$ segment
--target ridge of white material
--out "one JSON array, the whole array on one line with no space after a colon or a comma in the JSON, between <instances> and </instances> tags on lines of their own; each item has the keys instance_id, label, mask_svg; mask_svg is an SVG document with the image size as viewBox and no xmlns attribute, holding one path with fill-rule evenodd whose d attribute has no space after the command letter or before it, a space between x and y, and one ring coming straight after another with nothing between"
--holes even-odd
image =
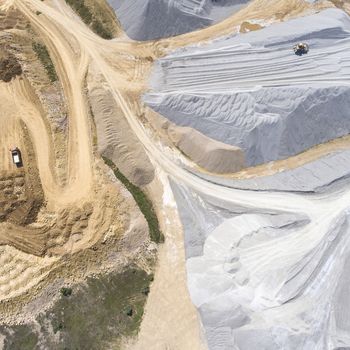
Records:
<instances>
[{"instance_id":1,"label":"ridge of white material","mask_svg":"<svg viewBox=\"0 0 350 350\"><path fill-rule=\"evenodd\" d=\"M185 33L208 26L230 15L250 1L248 0L223 0L219 1L207 0L107 0L114 9L118 18L127 34L133 39L138 40L148 40L168 37Z\"/></svg>"},{"instance_id":2,"label":"ridge of white material","mask_svg":"<svg viewBox=\"0 0 350 350\"><path fill-rule=\"evenodd\" d=\"M303 194L294 197L295 211L284 211L283 205L289 196L285 193L273 193L280 198L280 210L274 211L263 209L258 206L252 208L233 206L227 202L196 194L185 186L172 184L185 232L186 251L189 247L196 254L187 256L187 270L189 291L193 302L199 310L210 349L267 350L291 350L298 349L317 350L346 349L350 347L349 271L350 265L349 180L341 189L337 188L318 195ZM190 246L198 237L204 242L202 251Z\"/></svg>"},{"instance_id":3,"label":"ridge of white material","mask_svg":"<svg viewBox=\"0 0 350 350\"><path fill-rule=\"evenodd\" d=\"M145 103L178 125L191 127L214 139L243 149L246 154L247 165L254 165L295 155L313 146L350 133L350 18L343 11L336 9L329 9L313 15L273 25L258 31L220 39L206 46L184 48L156 62L151 82L153 91L144 96ZM305 40L310 46L310 53L298 58L292 50L293 43Z\"/></svg>"},{"instance_id":4,"label":"ridge of white material","mask_svg":"<svg viewBox=\"0 0 350 350\"><path fill-rule=\"evenodd\" d=\"M348 272L350 268L350 196L347 163L349 151L334 154L295 170L260 179L245 180L241 186L255 191L241 191L218 185L212 193L211 187L218 183L234 187L240 181L220 182L210 177L203 191L176 178L172 185L185 233L188 285L192 301L199 310L210 350L337 350L350 348L350 280ZM282 158L299 152L316 144L350 132L350 59L350 18L340 10L327 10L315 15L272 26L257 32L221 39L207 46L186 48L158 61L154 70L153 91L145 96L145 102L178 125L193 127L211 137L244 148L251 164ZM300 57L294 56L292 45L300 40L310 44L310 54ZM297 190L305 193L271 192L275 190ZM321 193L307 193L322 188ZM342 177L341 183L333 183Z\"/></svg>"}]
</instances>

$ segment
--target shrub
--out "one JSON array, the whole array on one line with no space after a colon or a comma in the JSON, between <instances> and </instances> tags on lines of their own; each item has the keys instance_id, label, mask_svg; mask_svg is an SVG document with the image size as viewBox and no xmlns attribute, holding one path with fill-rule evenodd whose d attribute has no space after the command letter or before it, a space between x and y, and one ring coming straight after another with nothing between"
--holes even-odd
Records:
<instances>
[{"instance_id":1,"label":"shrub","mask_svg":"<svg viewBox=\"0 0 350 350\"><path fill-rule=\"evenodd\" d=\"M133 310L131 306L127 306L124 311L127 316L131 317L133 314Z\"/></svg>"},{"instance_id":2,"label":"shrub","mask_svg":"<svg viewBox=\"0 0 350 350\"><path fill-rule=\"evenodd\" d=\"M48 51L45 45L35 42L31 45L34 51L44 67L46 71L51 82L55 82L57 80L57 76L55 68Z\"/></svg>"},{"instance_id":3,"label":"shrub","mask_svg":"<svg viewBox=\"0 0 350 350\"><path fill-rule=\"evenodd\" d=\"M105 27L104 27L100 21L94 20L92 23L92 29L96 34L100 35L103 39L107 39L108 40L113 38L112 32L111 34Z\"/></svg>"},{"instance_id":4,"label":"shrub","mask_svg":"<svg viewBox=\"0 0 350 350\"><path fill-rule=\"evenodd\" d=\"M147 296L149 294L150 290L149 286L145 286L147 287L142 288L141 292L143 292L141 293Z\"/></svg>"},{"instance_id":5,"label":"shrub","mask_svg":"<svg viewBox=\"0 0 350 350\"><path fill-rule=\"evenodd\" d=\"M66 297L70 296L72 293L72 288L71 288L64 287L60 289L61 294Z\"/></svg>"},{"instance_id":6,"label":"shrub","mask_svg":"<svg viewBox=\"0 0 350 350\"><path fill-rule=\"evenodd\" d=\"M71 6L71 7L80 17L87 26L91 27L91 28L94 32L100 36L105 39L112 39L113 35L98 19L94 18L94 17L90 10L85 4L84 0L66 0L66 3Z\"/></svg>"}]
</instances>

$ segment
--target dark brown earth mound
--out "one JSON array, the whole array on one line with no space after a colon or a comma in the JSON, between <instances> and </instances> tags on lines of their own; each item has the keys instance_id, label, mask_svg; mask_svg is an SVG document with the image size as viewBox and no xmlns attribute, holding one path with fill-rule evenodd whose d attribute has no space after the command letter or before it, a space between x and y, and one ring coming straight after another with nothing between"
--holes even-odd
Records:
<instances>
[{"instance_id":1,"label":"dark brown earth mound","mask_svg":"<svg viewBox=\"0 0 350 350\"><path fill-rule=\"evenodd\" d=\"M7 55L9 56L1 57L0 60L0 80L4 81L5 82L10 82L13 78L22 74L22 70L21 66L14 56L12 55Z\"/></svg>"}]
</instances>

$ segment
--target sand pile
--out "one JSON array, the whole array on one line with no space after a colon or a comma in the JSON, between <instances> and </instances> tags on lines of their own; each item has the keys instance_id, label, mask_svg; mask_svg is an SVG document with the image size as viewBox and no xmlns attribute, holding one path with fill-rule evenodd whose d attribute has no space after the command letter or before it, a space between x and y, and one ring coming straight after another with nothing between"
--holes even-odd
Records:
<instances>
[{"instance_id":1,"label":"sand pile","mask_svg":"<svg viewBox=\"0 0 350 350\"><path fill-rule=\"evenodd\" d=\"M197 164L210 172L223 173L235 172L241 170L244 166L244 155L241 149L237 147L231 146L209 138L196 130L188 127L180 127L175 125L169 126L168 133L170 138L176 147L177 147L187 156Z\"/></svg>"},{"instance_id":2,"label":"sand pile","mask_svg":"<svg viewBox=\"0 0 350 350\"><path fill-rule=\"evenodd\" d=\"M101 154L114 162L123 174L135 184L141 186L145 185L151 182L154 176L154 170L147 155L139 142L135 136L131 131L128 123L124 116L123 112L116 103L110 91L103 88L103 82L100 77L89 75L89 97L96 127L98 149Z\"/></svg>"}]
</instances>

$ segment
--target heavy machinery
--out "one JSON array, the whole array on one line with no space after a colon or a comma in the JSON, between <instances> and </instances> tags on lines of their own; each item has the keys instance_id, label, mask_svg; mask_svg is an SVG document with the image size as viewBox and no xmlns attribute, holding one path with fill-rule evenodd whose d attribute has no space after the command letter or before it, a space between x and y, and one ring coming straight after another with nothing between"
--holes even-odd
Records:
<instances>
[{"instance_id":1,"label":"heavy machinery","mask_svg":"<svg viewBox=\"0 0 350 350\"><path fill-rule=\"evenodd\" d=\"M18 147L16 147L10 150L12 157L13 163L18 167L22 167L23 165L22 157L21 152Z\"/></svg>"},{"instance_id":2,"label":"heavy machinery","mask_svg":"<svg viewBox=\"0 0 350 350\"><path fill-rule=\"evenodd\" d=\"M301 56L308 53L309 49L309 48L308 44L302 42L295 45L294 45L293 49L295 54L299 56Z\"/></svg>"}]
</instances>

